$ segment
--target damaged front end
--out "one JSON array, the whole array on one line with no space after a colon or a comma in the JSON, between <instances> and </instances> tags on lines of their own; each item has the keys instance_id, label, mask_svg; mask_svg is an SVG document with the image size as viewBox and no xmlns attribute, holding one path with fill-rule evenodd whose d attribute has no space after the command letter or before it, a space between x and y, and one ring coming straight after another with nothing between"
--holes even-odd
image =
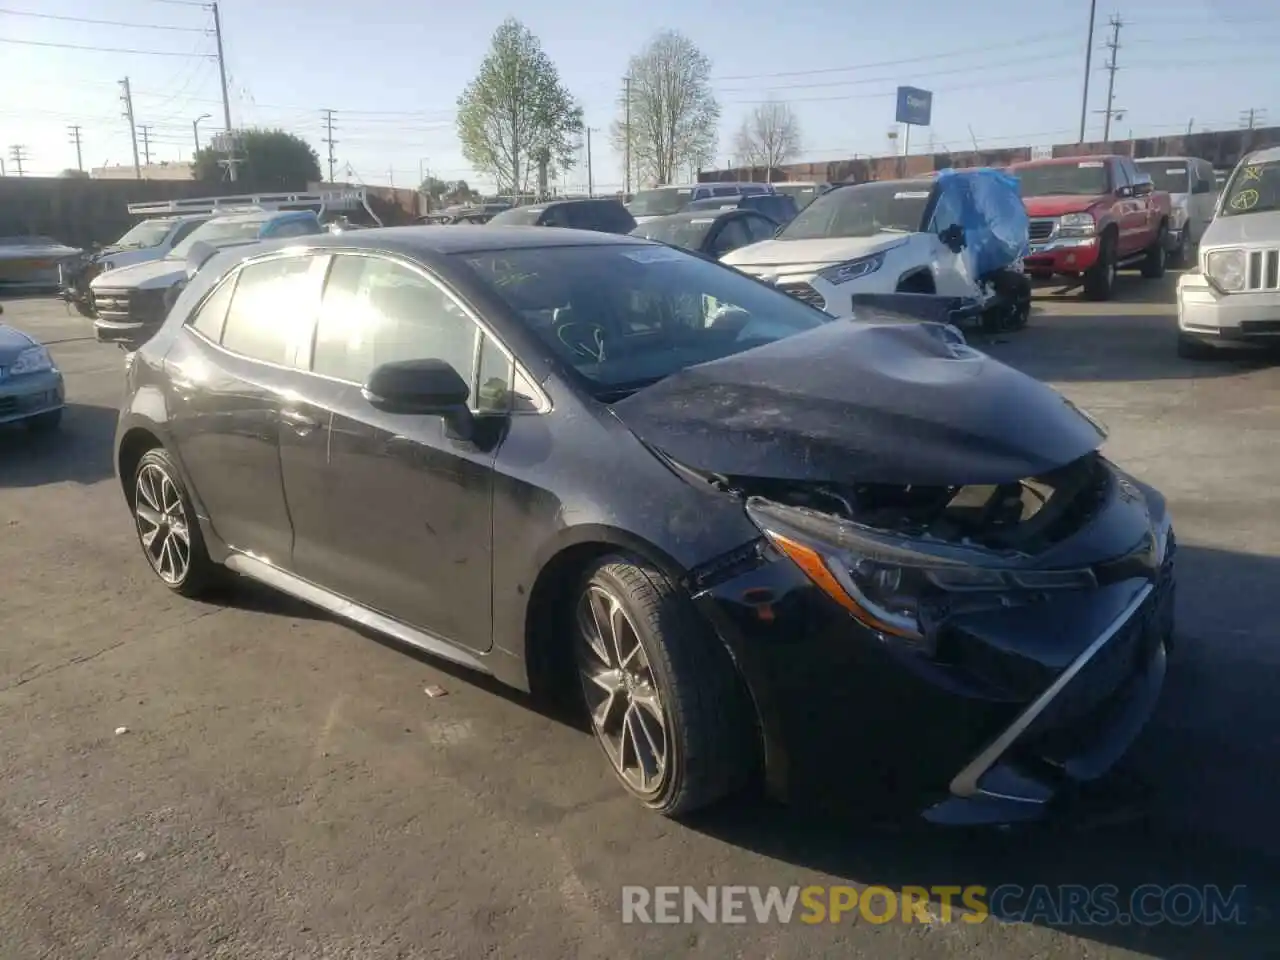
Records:
<instances>
[{"instance_id":1,"label":"damaged front end","mask_svg":"<svg viewBox=\"0 0 1280 960\"><path fill-rule=\"evenodd\" d=\"M788 777L830 779L833 734L842 728L862 731L841 767L861 793L870 785L922 795L927 818L950 823L1006 822L1041 817L1064 787L1099 778L1128 747L1154 706L1163 678L1165 650L1171 634L1173 538L1161 496L1131 480L1094 451L1038 476L1006 483L945 486L803 482L704 474L703 479L744 500L746 512L767 542L757 570L739 583L707 587L700 595L722 601L712 618L725 625L723 602L733 594L740 662L765 672L771 696L802 703L803 723L787 708L775 749L787 757ZM783 664L770 629L744 617L739 594L804 613L783 619L805 625L806 639L787 637ZM791 660L803 650L808 665Z\"/></svg>"}]
</instances>

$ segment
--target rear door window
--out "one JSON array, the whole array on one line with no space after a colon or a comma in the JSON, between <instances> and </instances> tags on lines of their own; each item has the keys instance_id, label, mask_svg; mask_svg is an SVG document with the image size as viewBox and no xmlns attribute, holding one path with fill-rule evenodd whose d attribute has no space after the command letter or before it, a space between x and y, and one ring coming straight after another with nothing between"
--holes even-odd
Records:
<instances>
[{"instance_id":1,"label":"rear door window","mask_svg":"<svg viewBox=\"0 0 1280 960\"><path fill-rule=\"evenodd\" d=\"M238 274L233 274L222 281L197 309L188 322L189 326L214 343L218 343L222 336L223 328L236 283Z\"/></svg>"},{"instance_id":2,"label":"rear door window","mask_svg":"<svg viewBox=\"0 0 1280 960\"><path fill-rule=\"evenodd\" d=\"M248 358L283 366L291 366L302 337L310 331L315 314L317 284L312 269L317 258L305 256L279 257L244 265L241 269L225 320L221 340L223 348Z\"/></svg>"}]
</instances>

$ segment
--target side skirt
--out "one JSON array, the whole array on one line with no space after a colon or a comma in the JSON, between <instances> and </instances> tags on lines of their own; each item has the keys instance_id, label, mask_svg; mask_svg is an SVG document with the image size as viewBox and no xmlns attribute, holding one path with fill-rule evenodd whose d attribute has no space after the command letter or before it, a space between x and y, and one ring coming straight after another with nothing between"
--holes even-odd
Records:
<instances>
[{"instance_id":1,"label":"side skirt","mask_svg":"<svg viewBox=\"0 0 1280 960\"><path fill-rule=\"evenodd\" d=\"M225 566L233 572L248 577L328 612L335 616L385 635L430 654L486 674L491 673L481 660L446 641L344 598L259 559L240 553L233 552L225 559Z\"/></svg>"}]
</instances>

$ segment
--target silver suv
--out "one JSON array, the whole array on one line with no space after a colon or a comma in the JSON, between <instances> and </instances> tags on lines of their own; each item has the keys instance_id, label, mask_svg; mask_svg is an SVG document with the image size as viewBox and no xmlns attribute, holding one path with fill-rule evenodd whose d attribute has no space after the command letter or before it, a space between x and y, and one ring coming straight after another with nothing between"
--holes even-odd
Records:
<instances>
[{"instance_id":1,"label":"silver suv","mask_svg":"<svg viewBox=\"0 0 1280 960\"><path fill-rule=\"evenodd\" d=\"M1216 345L1280 345L1280 146L1249 153L1237 166L1224 186L1214 217L1200 241L1198 268L1180 277L1178 288L1178 354L1190 359L1211 356Z\"/></svg>"}]
</instances>

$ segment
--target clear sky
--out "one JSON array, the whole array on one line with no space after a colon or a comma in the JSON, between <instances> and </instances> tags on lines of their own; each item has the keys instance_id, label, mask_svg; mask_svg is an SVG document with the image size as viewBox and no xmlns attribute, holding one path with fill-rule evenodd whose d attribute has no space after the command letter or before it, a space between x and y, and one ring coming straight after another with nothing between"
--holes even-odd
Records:
<instances>
[{"instance_id":1,"label":"clear sky","mask_svg":"<svg viewBox=\"0 0 1280 960\"><path fill-rule=\"evenodd\" d=\"M417 185L421 172L483 184L459 152L453 121L456 98L484 58L493 29L508 15L518 15L540 39L592 126L595 185L619 187L623 172L607 138L628 60L656 30L675 28L689 36L712 60L714 87L723 109L719 161L728 163L733 130L753 105L771 98L792 103L803 125L803 161L888 153L896 85L907 84L934 90L933 127L912 130L911 150L1071 142L1078 132L1089 0L1037 3L1020 0L916 0L907 3L656 0L643 4L507 3L491 0L438 4L393 0L222 0L221 10L233 125L278 125L307 138L325 160L321 109L335 109L338 168L369 184ZM199 117L202 142L223 123L209 9L189 0L0 0L0 151L12 176L11 145L26 147L28 173L52 175L77 163L67 126L81 125L84 167L131 162L127 123L121 116L119 78L130 76L137 124L149 126L152 161L188 159L193 148L192 121ZM1255 107L1280 125L1280 74L1273 55L1280 38L1280 1L1266 0L1099 0L1088 137L1100 138L1105 99L1108 19L1122 17L1114 104L1127 112L1114 129L1139 135L1239 126L1242 112ZM586 184L585 161L563 181L570 188ZM38 43L114 48L83 51Z\"/></svg>"}]
</instances>

